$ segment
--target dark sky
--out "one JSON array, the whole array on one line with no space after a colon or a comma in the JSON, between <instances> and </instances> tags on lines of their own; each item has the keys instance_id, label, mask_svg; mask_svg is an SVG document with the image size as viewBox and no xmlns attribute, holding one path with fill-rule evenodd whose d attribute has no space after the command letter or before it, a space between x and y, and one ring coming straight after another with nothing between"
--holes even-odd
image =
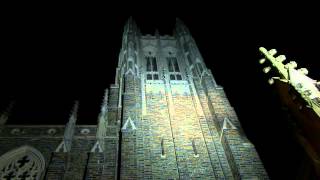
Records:
<instances>
[{"instance_id":1,"label":"dark sky","mask_svg":"<svg viewBox=\"0 0 320 180\"><path fill-rule=\"evenodd\" d=\"M317 20L313 14L306 14L299 11L285 12L275 8L275 13L263 13L267 11L248 12L228 10L217 12L209 8L200 13L195 11L181 12L173 11L140 13L124 14L125 11L111 12L81 9L76 12L53 10L29 11L25 13L12 12L6 15L2 35L1 77L0 110L4 109L10 99L16 99L16 105L8 124L66 124L69 112L75 99L80 100L78 124L96 124L104 89L114 82L115 70L120 50L123 27L128 18L131 14L143 32L153 34L157 27L162 34L171 34L175 23L175 17L179 17L189 28L207 65L212 71L218 84L222 85L231 103L235 108L244 129L248 137L255 145L270 175L277 178L280 174L289 176L298 160L297 155L298 149L294 144L291 138L276 96L267 82L268 76L262 73L262 67L258 63L260 56L258 49L261 45L269 49L274 48L286 55L288 60L297 60L299 67L308 67L312 78L319 79L318 36Z\"/></svg>"}]
</instances>

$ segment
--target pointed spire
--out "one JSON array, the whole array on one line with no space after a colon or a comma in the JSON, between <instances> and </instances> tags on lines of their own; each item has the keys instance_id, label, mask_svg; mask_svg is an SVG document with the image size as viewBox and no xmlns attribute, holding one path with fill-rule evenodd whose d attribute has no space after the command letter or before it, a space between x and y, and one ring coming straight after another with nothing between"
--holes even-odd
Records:
<instances>
[{"instance_id":1,"label":"pointed spire","mask_svg":"<svg viewBox=\"0 0 320 180\"><path fill-rule=\"evenodd\" d=\"M106 135L106 131L107 123L103 117L101 116L100 116L98 124L97 132L96 137L98 139L103 139Z\"/></svg>"},{"instance_id":2,"label":"pointed spire","mask_svg":"<svg viewBox=\"0 0 320 180\"><path fill-rule=\"evenodd\" d=\"M99 133L99 128L102 128L99 126L105 124L107 120L106 117L107 119L108 107L108 89L106 89L105 92L103 102L101 106L101 110L98 121L98 129L97 136ZM102 124L100 123L104 123Z\"/></svg>"},{"instance_id":3,"label":"pointed spire","mask_svg":"<svg viewBox=\"0 0 320 180\"><path fill-rule=\"evenodd\" d=\"M108 89L106 89L105 92L102 105L101 108L101 115L105 116L106 112L108 111L107 107L108 103Z\"/></svg>"},{"instance_id":4,"label":"pointed spire","mask_svg":"<svg viewBox=\"0 0 320 180\"><path fill-rule=\"evenodd\" d=\"M64 148L68 153L71 149L71 146L74 133L74 130L76 125L77 115L79 103L78 101L75 101L75 103L71 112L70 116L69 121L66 125L64 134L64 138L63 142L65 147Z\"/></svg>"},{"instance_id":5,"label":"pointed spire","mask_svg":"<svg viewBox=\"0 0 320 180\"><path fill-rule=\"evenodd\" d=\"M140 36L141 35L141 31L137 24L136 25L136 35Z\"/></svg>"},{"instance_id":6,"label":"pointed spire","mask_svg":"<svg viewBox=\"0 0 320 180\"><path fill-rule=\"evenodd\" d=\"M129 29L132 24L133 20L132 16L130 16L127 21L126 24L127 28Z\"/></svg>"},{"instance_id":7,"label":"pointed spire","mask_svg":"<svg viewBox=\"0 0 320 180\"><path fill-rule=\"evenodd\" d=\"M1 114L0 119L0 126L3 125L5 125L8 119L13 107L15 103L15 101L11 101L10 103L4 112Z\"/></svg>"},{"instance_id":8,"label":"pointed spire","mask_svg":"<svg viewBox=\"0 0 320 180\"><path fill-rule=\"evenodd\" d=\"M178 18L176 18L175 31L177 34L189 34L189 30L182 21Z\"/></svg>"},{"instance_id":9,"label":"pointed spire","mask_svg":"<svg viewBox=\"0 0 320 180\"><path fill-rule=\"evenodd\" d=\"M155 36L158 37L160 36L159 31L157 28L155 31Z\"/></svg>"},{"instance_id":10,"label":"pointed spire","mask_svg":"<svg viewBox=\"0 0 320 180\"><path fill-rule=\"evenodd\" d=\"M176 19L176 26L180 25L184 25L184 24L181 20L181 18L180 20L177 16Z\"/></svg>"},{"instance_id":11,"label":"pointed spire","mask_svg":"<svg viewBox=\"0 0 320 180\"><path fill-rule=\"evenodd\" d=\"M79 105L79 101L75 101L72 111L70 115L69 122L76 123L78 110Z\"/></svg>"},{"instance_id":12,"label":"pointed spire","mask_svg":"<svg viewBox=\"0 0 320 180\"><path fill-rule=\"evenodd\" d=\"M126 25L127 31L125 32L135 32L137 28L137 26L135 22L132 17L131 15L127 21Z\"/></svg>"},{"instance_id":13,"label":"pointed spire","mask_svg":"<svg viewBox=\"0 0 320 180\"><path fill-rule=\"evenodd\" d=\"M99 115L97 131L96 136L97 141L95 145L94 146L91 151L94 152L96 151L96 148L98 148L100 152L104 150L104 138L106 135L107 118L108 106L108 89L106 89L105 92L103 102L101 107L101 111Z\"/></svg>"}]
</instances>

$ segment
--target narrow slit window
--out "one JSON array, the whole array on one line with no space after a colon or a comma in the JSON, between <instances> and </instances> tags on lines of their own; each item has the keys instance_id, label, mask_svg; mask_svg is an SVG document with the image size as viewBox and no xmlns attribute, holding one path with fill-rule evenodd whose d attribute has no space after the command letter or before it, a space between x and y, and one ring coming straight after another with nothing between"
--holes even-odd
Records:
<instances>
[{"instance_id":1,"label":"narrow slit window","mask_svg":"<svg viewBox=\"0 0 320 180\"><path fill-rule=\"evenodd\" d=\"M164 157L165 156L164 143L164 139L161 139L161 157Z\"/></svg>"},{"instance_id":2,"label":"narrow slit window","mask_svg":"<svg viewBox=\"0 0 320 180\"><path fill-rule=\"evenodd\" d=\"M192 145L194 153L194 154L196 157L199 156L195 145L195 141L193 139L192 141Z\"/></svg>"}]
</instances>

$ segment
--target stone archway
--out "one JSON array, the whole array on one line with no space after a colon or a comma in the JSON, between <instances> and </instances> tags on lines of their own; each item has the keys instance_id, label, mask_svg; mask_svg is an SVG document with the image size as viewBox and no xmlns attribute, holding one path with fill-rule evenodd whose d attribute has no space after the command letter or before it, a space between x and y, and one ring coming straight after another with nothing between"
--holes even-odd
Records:
<instances>
[{"instance_id":1,"label":"stone archway","mask_svg":"<svg viewBox=\"0 0 320 180\"><path fill-rule=\"evenodd\" d=\"M0 157L0 179L4 179L8 180L15 179L34 179L38 180L41 179L45 168L45 160L43 156L39 151L32 147L28 146L23 146L8 152L4 154Z\"/></svg>"}]
</instances>

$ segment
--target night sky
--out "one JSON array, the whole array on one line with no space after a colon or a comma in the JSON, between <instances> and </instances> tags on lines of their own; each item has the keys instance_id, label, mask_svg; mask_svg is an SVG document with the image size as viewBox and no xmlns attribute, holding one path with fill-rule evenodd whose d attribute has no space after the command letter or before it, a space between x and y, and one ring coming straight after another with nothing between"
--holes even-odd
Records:
<instances>
[{"instance_id":1,"label":"night sky","mask_svg":"<svg viewBox=\"0 0 320 180\"><path fill-rule=\"evenodd\" d=\"M114 82L115 70L121 46L123 27L128 17L132 14L143 34L153 34L156 28L160 30L160 35L171 34L175 23L175 17L179 17L187 25L197 44L207 66L212 72L218 84L224 87L229 100L235 109L246 134L256 147L270 176L276 178L283 176L289 177L299 160L298 155L299 150L290 136L285 117L281 110L277 97L272 88L267 82L268 75L263 74L262 67L257 61L261 58L258 49L261 45L268 49L275 48L281 53L286 55L287 59L297 61L299 67L309 68L310 76L315 79L320 79L319 69L318 46L314 46L318 41L318 31L315 16L298 13L283 13L279 15L272 14L244 13L240 10L235 12L229 11L216 12L210 10L205 13L176 13L169 12L140 14L110 13L92 10L88 11L81 10L82 13L66 13L59 11L50 11L42 10L41 12L15 13L8 14L3 25L2 42L4 46L2 50L1 63L0 110L4 110L11 99L15 99L16 103L8 124L65 124L74 100L81 100L77 124L96 124L104 89Z\"/></svg>"}]
</instances>

